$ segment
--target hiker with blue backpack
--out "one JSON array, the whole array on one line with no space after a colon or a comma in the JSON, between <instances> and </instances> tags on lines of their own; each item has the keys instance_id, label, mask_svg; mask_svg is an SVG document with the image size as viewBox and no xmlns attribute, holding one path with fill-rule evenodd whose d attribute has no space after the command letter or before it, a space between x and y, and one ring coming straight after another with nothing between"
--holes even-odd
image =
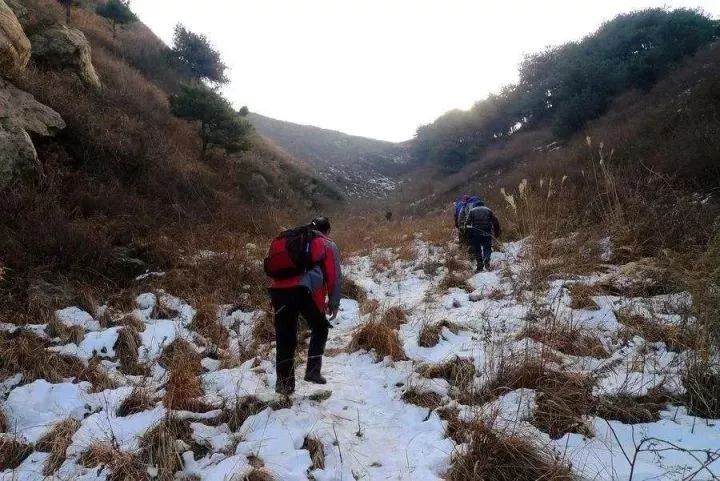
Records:
<instances>
[{"instance_id":1,"label":"hiker with blue backpack","mask_svg":"<svg viewBox=\"0 0 720 481\"><path fill-rule=\"evenodd\" d=\"M463 225L460 221L461 215L470 197L469 195L465 194L458 199L455 203L454 212L454 223L455 227L458 231L458 240L461 245L466 244L465 234L465 230Z\"/></svg>"},{"instance_id":2,"label":"hiker with blue backpack","mask_svg":"<svg viewBox=\"0 0 720 481\"><path fill-rule=\"evenodd\" d=\"M329 238L330 222L326 217L318 217L308 225L283 232L272 241L264 265L266 273L273 281L269 291L273 307L276 338L276 369L277 377L275 389L278 394L289 395L295 391L295 352L297 345L298 316L302 315L311 330L305 381L317 384L326 384L326 380L321 374L322 360L331 320L335 319L339 309L342 279L339 250L334 242Z\"/></svg>"},{"instance_id":3,"label":"hiker with blue backpack","mask_svg":"<svg viewBox=\"0 0 720 481\"><path fill-rule=\"evenodd\" d=\"M477 265L476 272L480 272L484 270L490 270L490 263L493 237L498 238L501 234L501 229L499 221L492 210L486 206L482 200L476 198L472 203L467 215L465 222L466 231L471 245L474 252Z\"/></svg>"}]
</instances>

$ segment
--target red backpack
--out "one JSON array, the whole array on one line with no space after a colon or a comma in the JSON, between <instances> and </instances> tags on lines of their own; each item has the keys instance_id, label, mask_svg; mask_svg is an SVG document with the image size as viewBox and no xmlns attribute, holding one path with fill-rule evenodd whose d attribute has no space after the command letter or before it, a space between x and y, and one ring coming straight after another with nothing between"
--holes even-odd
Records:
<instances>
[{"instance_id":1,"label":"red backpack","mask_svg":"<svg viewBox=\"0 0 720 481\"><path fill-rule=\"evenodd\" d=\"M282 232L279 236L272 240L270 244L268 255L264 260L264 270L266 275L276 280L288 279L307 272L320 263L312 261L312 241L319 235L309 225Z\"/></svg>"}]
</instances>

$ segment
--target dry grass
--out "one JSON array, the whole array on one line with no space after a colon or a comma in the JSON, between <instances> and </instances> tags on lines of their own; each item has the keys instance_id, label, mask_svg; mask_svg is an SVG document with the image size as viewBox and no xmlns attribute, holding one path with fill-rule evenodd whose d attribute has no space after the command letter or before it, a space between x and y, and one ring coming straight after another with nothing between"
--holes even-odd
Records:
<instances>
[{"instance_id":1,"label":"dry grass","mask_svg":"<svg viewBox=\"0 0 720 481\"><path fill-rule=\"evenodd\" d=\"M182 469L181 453L177 446L177 441L181 440L188 444L192 444L192 431L189 421L179 419L171 415L165 417L161 422L147 431L140 440L141 459L146 465L155 466L158 470L158 480L163 481L173 481L176 472Z\"/></svg>"},{"instance_id":2,"label":"dry grass","mask_svg":"<svg viewBox=\"0 0 720 481\"><path fill-rule=\"evenodd\" d=\"M249 396L242 399L238 398L235 403L224 408L218 420L219 423L227 423L231 431L235 432L239 430L247 418L257 414L267 408L275 410L288 408L292 406L292 401L287 397L277 400L269 402L262 401L253 396Z\"/></svg>"},{"instance_id":3,"label":"dry grass","mask_svg":"<svg viewBox=\"0 0 720 481\"><path fill-rule=\"evenodd\" d=\"M197 308L197 312L192 322L191 327L214 345L223 349L228 348L229 336L229 332L220 322L218 315L218 306L212 303L208 304L202 304Z\"/></svg>"},{"instance_id":4,"label":"dry grass","mask_svg":"<svg viewBox=\"0 0 720 481\"><path fill-rule=\"evenodd\" d=\"M403 394L401 398L405 402L429 409L435 409L443 404L442 396L436 393L427 391L421 391L410 386Z\"/></svg>"},{"instance_id":5,"label":"dry grass","mask_svg":"<svg viewBox=\"0 0 720 481\"><path fill-rule=\"evenodd\" d=\"M79 345L83 340L85 336L85 330L80 326L66 326L57 319L53 318L47 323L46 332L51 339L59 338L64 343L72 343Z\"/></svg>"},{"instance_id":6,"label":"dry grass","mask_svg":"<svg viewBox=\"0 0 720 481\"><path fill-rule=\"evenodd\" d=\"M205 410L204 404L198 400L203 394L200 378L190 370L184 368L180 365L176 365L170 372L169 378L166 384L166 393L163 399L165 406L170 409L194 411L201 410Z\"/></svg>"},{"instance_id":7,"label":"dry grass","mask_svg":"<svg viewBox=\"0 0 720 481\"><path fill-rule=\"evenodd\" d=\"M132 325L128 325L118 330L118 338L114 348L120 364L120 370L125 373L131 375L146 375L148 372L148 368L139 362L139 349L142 343L140 336L136 328Z\"/></svg>"},{"instance_id":8,"label":"dry grass","mask_svg":"<svg viewBox=\"0 0 720 481\"><path fill-rule=\"evenodd\" d=\"M273 318L271 315L265 314L261 314L255 321L252 331L253 342L257 345L269 344L275 340L275 330Z\"/></svg>"},{"instance_id":9,"label":"dry grass","mask_svg":"<svg viewBox=\"0 0 720 481\"><path fill-rule=\"evenodd\" d=\"M51 431L44 436L36 443L35 448L38 451L51 453L42 472L46 476L50 476L60 468L66 458L66 452L72 441L72 437L80 426L80 422L72 418L68 418L54 426Z\"/></svg>"},{"instance_id":10,"label":"dry grass","mask_svg":"<svg viewBox=\"0 0 720 481\"><path fill-rule=\"evenodd\" d=\"M154 406L154 402L151 394L148 389L141 387L135 387L129 396L127 396L119 406L116 415L122 417L146 411Z\"/></svg>"},{"instance_id":11,"label":"dry grass","mask_svg":"<svg viewBox=\"0 0 720 481\"><path fill-rule=\"evenodd\" d=\"M243 481L275 481L271 474L262 469L254 468L243 478Z\"/></svg>"},{"instance_id":12,"label":"dry grass","mask_svg":"<svg viewBox=\"0 0 720 481\"><path fill-rule=\"evenodd\" d=\"M470 276L470 274L463 274L455 272L448 272L441 280L438 284L437 288L440 293L444 293L452 288L456 288L464 290L467 292L472 292L475 288L469 285L467 280Z\"/></svg>"},{"instance_id":13,"label":"dry grass","mask_svg":"<svg viewBox=\"0 0 720 481\"><path fill-rule=\"evenodd\" d=\"M31 454L33 450L31 446L22 442L14 437L6 437L8 436L0 438L0 471L10 470L15 469Z\"/></svg>"},{"instance_id":14,"label":"dry grass","mask_svg":"<svg viewBox=\"0 0 720 481\"><path fill-rule=\"evenodd\" d=\"M534 440L516 435L506 435L495 432L486 422L479 420L467 424L462 430L471 438L467 449L455 455L449 471L446 476L449 481L572 481L571 469L568 465L536 444Z\"/></svg>"},{"instance_id":15,"label":"dry grass","mask_svg":"<svg viewBox=\"0 0 720 481\"><path fill-rule=\"evenodd\" d=\"M596 358L608 358L610 354L599 339L595 336L585 333L581 328L567 325L555 325L542 327L534 326L528 327L518 335L518 340L527 337L532 339L566 355L579 356L588 356Z\"/></svg>"},{"instance_id":16,"label":"dry grass","mask_svg":"<svg viewBox=\"0 0 720 481\"><path fill-rule=\"evenodd\" d=\"M352 352L362 349L374 352L379 361L388 356L394 360L400 360L407 359L397 331L380 322L368 322L363 325L354 331L348 350Z\"/></svg>"},{"instance_id":17,"label":"dry grass","mask_svg":"<svg viewBox=\"0 0 720 481\"><path fill-rule=\"evenodd\" d=\"M176 370L183 370L195 375L202 373L203 369L201 363L202 358L190 342L176 337L169 345L165 346L157 362L164 368L171 371Z\"/></svg>"},{"instance_id":18,"label":"dry grass","mask_svg":"<svg viewBox=\"0 0 720 481\"><path fill-rule=\"evenodd\" d=\"M697 344L696 336L685 327L663 322L660 320L652 320L640 315L637 315L625 310L616 311L617 320L624 325L625 329L624 335L627 337L639 336L651 343L660 342L664 342L668 350L676 352L681 352L685 350L694 348Z\"/></svg>"},{"instance_id":19,"label":"dry grass","mask_svg":"<svg viewBox=\"0 0 720 481\"><path fill-rule=\"evenodd\" d=\"M611 396L603 396L597 399L595 413L595 415L607 420L614 420L622 422L626 424L651 423L660 420L659 412L666 409L668 404L672 401L672 397L661 388L651 390L646 396L632 396L623 394Z\"/></svg>"},{"instance_id":20,"label":"dry grass","mask_svg":"<svg viewBox=\"0 0 720 481\"><path fill-rule=\"evenodd\" d=\"M312 464L311 465L312 469L321 469L321 470L325 468L325 456L322 442L315 438L307 436L304 440L302 448L308 450L309 452Z\"/></svg>"},{"instance_id":21,"label":"dry grass","mask_svg":"<svg viewBox=\"0 0 720 481\"><path fill-rule=\"evenodd\" d=\"M591 429L585 421L587 416L591 413L593 405L592 392L593 380L582 374L553 371L548 371L539 381L539 387L536 398L536 408L530 422L553 439L558 439L568 433L576 433L591 437L593 434Z\"/></svg>"},{"instance_id":22,"label":"dry grass","mask_svg":"<svg viewBox=\"0 0 720 481\"><path fill-rule=\"evenodd\" d=\"M603 289L599 286L579 283L575 283L568 286L570 298L570 308L577 309L596 310L600 308L591 297L603 294Z\"/></svg>"},{"instance_id":23,"label":"dry grass","mask_svg":"<svg viewBox=\"0 0 720 481\"><path fill-rule=\"evenodd\" d=\"M343 298L351 299L356 301L360 304L363 304L367 299L367 294L364 289L360 286L353 280L346 276L343 276L342 281L342 289L341 294Z\"/></svg>"},{"instance_id":24,"label":"dry grass","mask_svg":"<svg viewBox=\"0 0 720 481\"><path fill-rule=\"evenodd\" d=\"M8 431L8 427L7 416L4 410L0 408L0 433L5 433Z\"/></svg>"},{"instance_id":25,"label":"dry grass","mask_svg":"<svg viewBox=\"0 0 720 481\"><path fill-rule=\"evenodd\" d=\"M689 414L707 418L716 419L720 417L720 375L717 371L717 367L704 360L698 359L693 359L686 368L683 378L683 384L687 391L686 397Z\"/></svg>"},{"instance_id":26,"label":"dry grass","mask_svg":"<svg viewBox=\"0 0 720 481\"><path fill-rule=\"evenodd\" d=\"M392 306L385 310L380 321L382 323L388 327L397 330L407 321L408 317L407 311L403 308L399 306Z\"/></svg>"},{"instance_id":27,"label":"dry grass","mask_svg":"<svg viewBox=\"0 0 720 481\"><path fill-rule=\"evenodd\" d=\"M359 310L361 315L366 315L370 314L374 317L380 308L380 302L375 299L368 299L360 304Z\"/></svg>"},{"instance_id":28,"label":"dry grass","mask_svg":"<svg viewBox=\"0 0 720 481\"><path fill-rule=\"evenodd\" d=\"M434 347L439 343L441 335L442 329L446 328L457 335L461 327L447 320L443 320L438 323L426 323L422 326L418 335L418 345L422 347Z\"/></svg>"},{"instance_id":29,"label":"dry grass","mask_svg":"<svg viewBox=\"0 0 720 481\"><path fill-rule=\"evenodd\" d=\"M107 480L112 481L150 481L150 477L147 473L146 467L138 455L120 451L114 448L110 442L95 442L87 450L82 453L79 460L81 465L88 468L94 468L100 466L106 467L110 469L111 473Z\"/></svg>"},{"instance_id":30,"label":"dry grass","mask_svg":"<svg viewBox=\"0 0 720 481\"><path fill-rule=\"evenodd\" d=\"M11 334L3 333L0 337L0 372L2 376L7 377L19 372L23 375L23 382L31 382L38 379L44 379L52 383L62 382L66 378L74 378L91 382L95 392L113 385L106 376L99 369L97 363L87 366L78 358L71 356L59 354L46 350L47 344L44 340L31 333L24 331L17 331Z\"/></svg>"}]
</instances>

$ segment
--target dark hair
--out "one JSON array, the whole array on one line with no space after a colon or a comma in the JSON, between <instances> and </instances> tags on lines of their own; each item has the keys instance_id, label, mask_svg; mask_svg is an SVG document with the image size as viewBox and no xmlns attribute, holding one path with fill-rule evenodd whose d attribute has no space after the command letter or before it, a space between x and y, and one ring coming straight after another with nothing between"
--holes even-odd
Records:
<instances>
[{"instance_id":1,"label":"dark hair","mask_svg":"<svg viewBox=\"0 0 720 481\"><path fill-rule=\"evenodd\" d=\"M330 222L328 218L324 216L320 216L312 220L310 226L314 229L324 234L328 233L331 227Z\"/></svg>"}]
</instances>

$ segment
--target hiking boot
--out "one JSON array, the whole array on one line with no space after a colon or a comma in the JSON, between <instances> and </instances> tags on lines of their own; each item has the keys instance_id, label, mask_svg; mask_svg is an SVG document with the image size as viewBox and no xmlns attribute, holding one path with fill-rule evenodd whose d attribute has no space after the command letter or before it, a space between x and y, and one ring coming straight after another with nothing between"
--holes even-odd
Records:
<instances>
[{"instance_id":1,"label":"hiking boot","mask_svg":"<svg viewBox=\"0 0 720 481\"><path fill-rule=\"evenodd\" d=\"M288 396L294 393L294 386L290 386L286 384L276 384L275 391L277 393L281 395Z\"/></svg>"},{"instance_id":2,"label":"hiking boot","mask_svg":"<svg viewBox=\"0 0 720 481\"><path fill-rule=\"evenodd\" d=\"M310 382L316 384L325 384L328 382L327 381L321 374L317 373L309 373L305 375L305 381Z\"/></svg>"},{"instance_id":3,"label":"hiking boot","mask_svg":"<svg viewBox=\"0 0 720 481\"><path fill-rule=\"evenodd\" d=\"M307 362L306 373L304 379L309 382L317 384L326 384L327 380L321 375L322 365L322 355L309 358Z\"/></svg>"}]
</instances>

